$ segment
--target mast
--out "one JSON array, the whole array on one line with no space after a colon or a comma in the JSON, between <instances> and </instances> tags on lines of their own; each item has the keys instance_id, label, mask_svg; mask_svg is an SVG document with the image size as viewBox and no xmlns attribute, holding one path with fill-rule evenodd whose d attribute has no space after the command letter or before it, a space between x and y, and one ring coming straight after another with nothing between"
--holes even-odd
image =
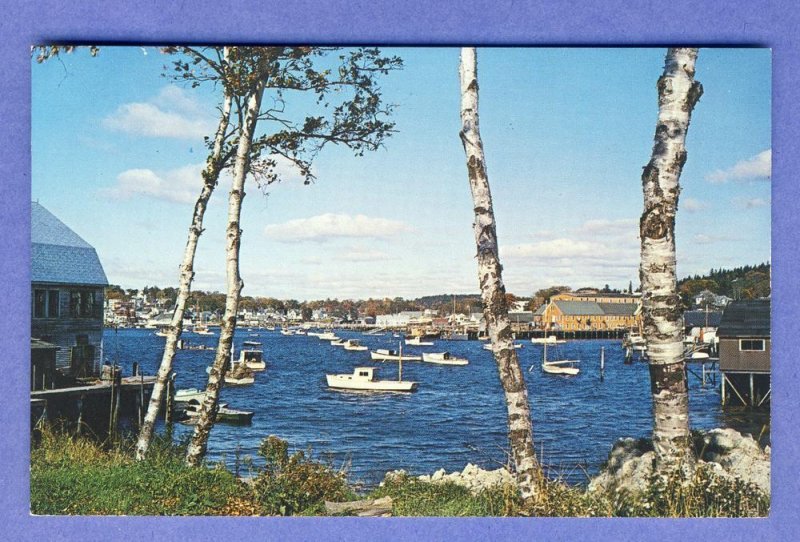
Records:
<instances>
[{"instance_id":1,"label":"mast","mask_svg":"<svg viewBox=\"0 0 800 542\"><path fill-rule=\"evenodd\" d=\"M398 378L398 382L402 382L402 341L399 341L399 365Z\"/></svg>"}]
</instances>

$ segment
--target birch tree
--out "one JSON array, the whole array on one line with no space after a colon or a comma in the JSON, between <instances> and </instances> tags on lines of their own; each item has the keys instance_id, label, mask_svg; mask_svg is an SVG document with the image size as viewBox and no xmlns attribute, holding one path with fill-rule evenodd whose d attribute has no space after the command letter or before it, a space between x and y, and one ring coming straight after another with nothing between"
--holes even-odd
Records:
<instances>
[{"instance_id":1,"label":"birch tree","mask_svg":"<svg viewBox=\"0 0 800 542\"><path fill-rule=\"evenodd\" d=\"M226 302L215 359L212 366L194 433L186 453L186 464L193 466L199 465L206 452L208 439L217 414L220 391L229 367L239 301L244 284L239 273L239 256L242 232L240 227L241 209L247 175L252 173L260 183L268 184L281 180L278 158L283 157L297 168L308 184L314 179L311 164L315 156L329 143L344 145L359 155L378 148L393 131L394 124L385 119L391 112L391 107L383 103L376 76L401 67L403 62L397 57L382 57L378 49L361 48L339 56L340 64L337 70L316 67L315 61L333 49L317 48L243 47L231 49L231 63L234 81L238 81L234 95L241 121L228 206L228 219L226 239L226 265L227 287ZM328 114L308 115L300 122L292 122L286 112L286 92L313 92L317 102ZM257 138L256 131L259 121L273 122L280 129ZM262 110L265 92L269 89L275 90L270 106ZM330 93L342 102L331 106ZM186 62L180 67L190 73L193 68Z\"/></svg>"},{"instance_id":2,"label":"birch tree","mask_svg":"<svg viewBox=\"0 0 800 542\"><path fill-rule=\"evenodd\" d=\"M461 110L461 128L460 135L466 156L469 183L472 195L475 218L473 226L477 249L478 273L484 316L505 397L508 415L509 443L516 473L516 478L522 498L526 500L536 496L541 473L534 451L531 418L526 385L513 344L513 338L498 252L496 226L482 142L479 129L477 59L475 48L462 48L460 66Z\"/></svg>"},{"instance_id":3,"label":"birch tree","mask_svg":"<svg viewBox=\"0 0 800 542\"><path fill-rule=\"evenodd\" d=\"M182 333L184 317L194 275L194 262L198 241L203 231L203 222L206 209L211 196L217 185L224 163L223 151L230 119L232 95L227 85L223 83L223 101L220 112L220 117L212 148L202 173L203 185L195 205L180 270L178 294L164 349L146 414L138 435L135 454L138 461L145 458L151 441L157 416L160 410L169 377L171 373L178 342ZM225 47L218 61L223 75L228 63L229 48Z\"/></svg>"},{"instance_id":4,"label":"birch tree","mask_svg":"<svg viewBox=\"0 0 800 542\"><path fill-rule=\"evenodd\" d=\"M694 79L697 48L670 48L666 54L664 71L657 84L659 109L651 158L642 174L644 209L640 222L641 253L640 276L642 289L643 325L648 352L653 411L653 443L659 468L691 465L694 459L691 450L687 385L683 348L684 328L680 297L677 291L676 275L675 220L680 189L679 179L687 157L685 142L692 112L703 91L701 84Z\"/></svg>"}]
</instances>

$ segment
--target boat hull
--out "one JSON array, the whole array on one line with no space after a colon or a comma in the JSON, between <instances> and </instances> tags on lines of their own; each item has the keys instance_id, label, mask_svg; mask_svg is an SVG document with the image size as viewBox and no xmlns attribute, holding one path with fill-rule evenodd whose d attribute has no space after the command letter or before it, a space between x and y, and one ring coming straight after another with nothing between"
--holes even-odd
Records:
<instances>
[{"instance_id":1,"label":"boat hull","mask_svg":"<svg viewBox=\"0 0 800 542\"><path fill-rule=\"evenodd\" d=\"M422 362L444 365L462 366L468 365L469 361L464 358L449 357L445 357L441 354L429 353L422 353Z\"/></svg>"},{"instance_id":2,"label":"boat hull","mask_svg":"<svg viewBox=\"0 0 800 542\"><path fill-rule=\"evenodd\" d=\"M362 391L399 392L409 392L416 391L418 382L406 381L371 380L366 381L353 378L353 375L326 375L326 379L328 387L336 389Z\"/></svg>"},{"instance_id":3,"label":"boat hull","mask_svg":"<svg viewBox=\"0 0 800 542\"><path fill-rule=\"evenodd\" d=\"M421 361L423 357L419 356L402 356L402 357L394 355L382 354L375 352L370 352L371 358L374 361L400 361L402 358L402 361Z\"/></svg>"}]
</instances>

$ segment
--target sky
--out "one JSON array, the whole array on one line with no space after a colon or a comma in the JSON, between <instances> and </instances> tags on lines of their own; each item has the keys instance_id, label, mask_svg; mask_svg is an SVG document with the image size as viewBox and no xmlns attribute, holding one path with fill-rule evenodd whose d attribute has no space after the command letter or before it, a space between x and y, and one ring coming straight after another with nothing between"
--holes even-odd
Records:
<instances>
[{"instance_id":1,"label":"sky","mask_svg":"<svg viewBox=\"0 0 800 542\"><path fill-rule=\"evenodd\" d=\"M404 60L404 68L381 78L384 100L396 105L393 116L397 131L380 150L357 157L345 148L325 147L314 162L315 182L307 187L288 165L282 166L283 182L263 188L248 178L242 213L241 274L245 284L243 294L302 300L333 298L401 297L478 292L472 206L460 138L458 48L384 48ZM650 158L657 113L656 81L663 71L664 48L479 48L480 120L507 291L523 297L549 285L626 287L638 284L638 219L642 210L641 171ZM206 156L203 138L215 132L220 90L211 86L190 89L162 76L172 59L154 47L103 47L94 59L85 49L39 64L32 62L32 196L96 248L110 282L128 288L175 286ZM695 74L705 90L692 116L676 226L678 277L770 260L771 151L771 50L703 48L698 57ZM225 227L229 181L225 178L211 199L196 259L195 289L225 291ZM300 115L308 100L291 96L287 103ZM268 132L276 127L262 124L259 131Z\"/></svg>"}]
</instances>

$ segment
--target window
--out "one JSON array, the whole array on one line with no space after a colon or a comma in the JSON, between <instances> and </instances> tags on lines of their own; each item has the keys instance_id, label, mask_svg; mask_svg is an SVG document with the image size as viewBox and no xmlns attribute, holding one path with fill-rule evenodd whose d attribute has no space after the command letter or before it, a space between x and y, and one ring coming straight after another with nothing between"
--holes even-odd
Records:
<instances>
[{"instance_id":1,"label":"window","mask_svg":"<svg viewBox=\"0 0 800 542\"><path fill-rule=\"evenodd\" d=\"M59 290L48 290L47 314L48 318L59 318Z\"/></svg>"},{"instance_id":2,"label":"window","mask_svg":"<svg viewBox=\"0 0 800 542\"><path fill-rule=\"evenodd\" d=\"M765 351L765 341L762 339L740 339L740 351Z\"/></svg>"},{"instance_id":3,"label":"window","mask_svg":"<svg viewBox=\"0 0 800 542\"><path fill-rule=\"evenodd\" d=\"M33 299L34 302L33 313L34 318L59 318L59 291L55 290L35 289Z\"/></svg>"},{"instance_id":4,"label":"window","mask_svg":"<svg viewBox=\"0 0 800 542\"><path fill-rule=\"evenodd\" d=\"M36 289L34 292L34 310L33 310L35 318L43 318L47 315L46 307L47 303L46 290L40 289Z\"/></svg>"},{"instance_id":5,"label":"window","mask_svg":"<svg viewBox=\"0 0 800 542\"><path fill-rule=\"evenodd\" d=\"M95 302L95 295L93 291L89 290L75 290L70 293L70 315L74 318L97 318L101 317L101 306Z\"/></svg>"}]
</instances>

